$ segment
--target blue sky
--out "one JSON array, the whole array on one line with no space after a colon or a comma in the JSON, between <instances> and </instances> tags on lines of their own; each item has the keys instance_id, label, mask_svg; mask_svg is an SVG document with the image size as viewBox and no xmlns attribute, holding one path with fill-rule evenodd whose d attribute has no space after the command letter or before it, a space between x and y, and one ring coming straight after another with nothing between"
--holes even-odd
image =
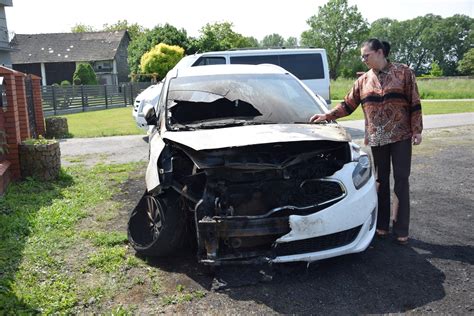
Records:
<instances>
[{"instance_id":1,"label":"blue sky","mask_svg":"<svg viewBox=\"0 0 474 316\"><path fill-rule=\"evenodd\" d=\"M246 36L253 36L260 40L267 34L278 33L286 38L290 36L299 37L302 31L308 29L306 21L309 17L317 13L318 7L325 4L328 0L248 0L230 1L204 0L182 1L131 0L82 0L78 1L64 0L13 0L13 7L7 7L6 12L9 31L22 34L69 32L72 26L81 23L100 28L104 23L112 24L120 19L125 19L132 23L137 23L150 28L158 24L169 23L179 28L183 28L192 36L199 36L199 30L205 23L228 21L234 23L234 30ZM463 14L473 17L474 11L474 0L349 0L349 5L356 5L368 22L384 17L400 20L405 20L430 13L447 17L456 14Z\"/></svg>"}]
</instances>

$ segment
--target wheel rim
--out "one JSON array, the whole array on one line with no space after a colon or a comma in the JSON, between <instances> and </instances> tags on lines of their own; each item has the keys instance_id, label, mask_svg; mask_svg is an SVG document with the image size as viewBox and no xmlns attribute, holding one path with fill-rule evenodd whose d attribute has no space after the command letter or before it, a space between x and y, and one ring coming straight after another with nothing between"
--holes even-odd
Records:
<instances>
[{"instance_id":1,"label":"wheel rim","mask_svg":"<svg viewBox=\"0 0 474 316\"><path fill-rule=\"evenodd\" d=\"M153 237L153 239L156 239L160 232L163 226L164 222L163 209L161 203L156 199L152 196L147 196L147 204L146 208L147 222L147 228Z\"/></svg>"}]
</instances>

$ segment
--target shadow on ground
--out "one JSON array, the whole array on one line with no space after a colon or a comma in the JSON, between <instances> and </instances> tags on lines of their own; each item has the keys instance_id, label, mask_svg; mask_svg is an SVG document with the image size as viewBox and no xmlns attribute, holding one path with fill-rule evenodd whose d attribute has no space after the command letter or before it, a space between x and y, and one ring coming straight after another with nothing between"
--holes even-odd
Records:
<instances>
[{"instance_id":1,"label":"shadow on ground","mask_svg":"<svg viewBox=\"0 0 474 316\"><path fill-rule=\"evenodd\" d=\"M244 301L253 301L259 304L264 304L276 312L285 314L300 313L324 314L357 313L393 313L409 311L441 299L446 295L443 286L446 275L430 263L430 259L437 258L473 264L474 252L473 246L443 246L412 239L409 246L399 246L391 240L374 240L368 250L363 253L330 259L308 265L303 263L283 264L268 266L230 266L218 269L212 277L203 266L196 263L196 258L188 251L175 258L155 259L149 260L150 265L171 273L183 273L206 289L211 290L220 284L220 291L233 300Z\"/></svg>"}]
</instances>

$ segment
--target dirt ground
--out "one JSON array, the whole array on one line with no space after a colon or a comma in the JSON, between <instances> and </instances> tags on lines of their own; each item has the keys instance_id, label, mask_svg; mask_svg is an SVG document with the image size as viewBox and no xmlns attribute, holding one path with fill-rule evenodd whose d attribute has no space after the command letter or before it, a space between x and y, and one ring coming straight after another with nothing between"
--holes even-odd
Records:
<instances>
[{"instance_id":1,"label":"dirt ground","mask_svg":"<svg viewBox=\"0 0 474 316\"><path fill-rule=\"evenodd\" d=\"M260 267L232 267L217 271L214 277L197 264L193 253L189 251L172 258L149 260L146 271L133 271L159 281L161 295L174 295L175 300L164 304L163 298L152 293L153 279L125 290L115 301L125 305L133 304L138 314L164 313L247 314L371 314L403 312L465 314L474 313L474 282L473 278L474 248L474 193L473 189L474 125L464 127L430 130L424 133L423 144L414 149L411 182L411 217L410 244L406 246L397 245L391 240L374 240L366 252L326 260L308 265L304 264L288 264ZM117 198L126 204L122 210L123 222L117 223L117 228L125 230L128 213L144 191L144 174L136 174L122 187L122 194ZM180 299L180 287L191 293L197 291L202 295L190 299Z\"/></svg>"}]
</instances>

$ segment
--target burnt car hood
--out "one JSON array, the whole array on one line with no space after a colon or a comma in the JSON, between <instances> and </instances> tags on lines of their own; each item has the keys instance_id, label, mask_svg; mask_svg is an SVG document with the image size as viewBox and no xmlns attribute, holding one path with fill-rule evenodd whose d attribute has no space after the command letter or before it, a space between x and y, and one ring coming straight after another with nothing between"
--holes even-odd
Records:
<instances>
[{"instance_id":1,"label":"burnt car hood","mask_svg":"<svg viewBox=\"0 0 474 316\"><path fill-rule=\"evenodd\" d=\"M253 145L284 142L312 141L321 140L341 142L347 142L352 140L346 130L337 124L266 124L264 125L253 125L213 129L206 129L191 131L167 131L162 134L163 138L189 147L197 151L204 150Z\"/></svg>"}]
</instances>

